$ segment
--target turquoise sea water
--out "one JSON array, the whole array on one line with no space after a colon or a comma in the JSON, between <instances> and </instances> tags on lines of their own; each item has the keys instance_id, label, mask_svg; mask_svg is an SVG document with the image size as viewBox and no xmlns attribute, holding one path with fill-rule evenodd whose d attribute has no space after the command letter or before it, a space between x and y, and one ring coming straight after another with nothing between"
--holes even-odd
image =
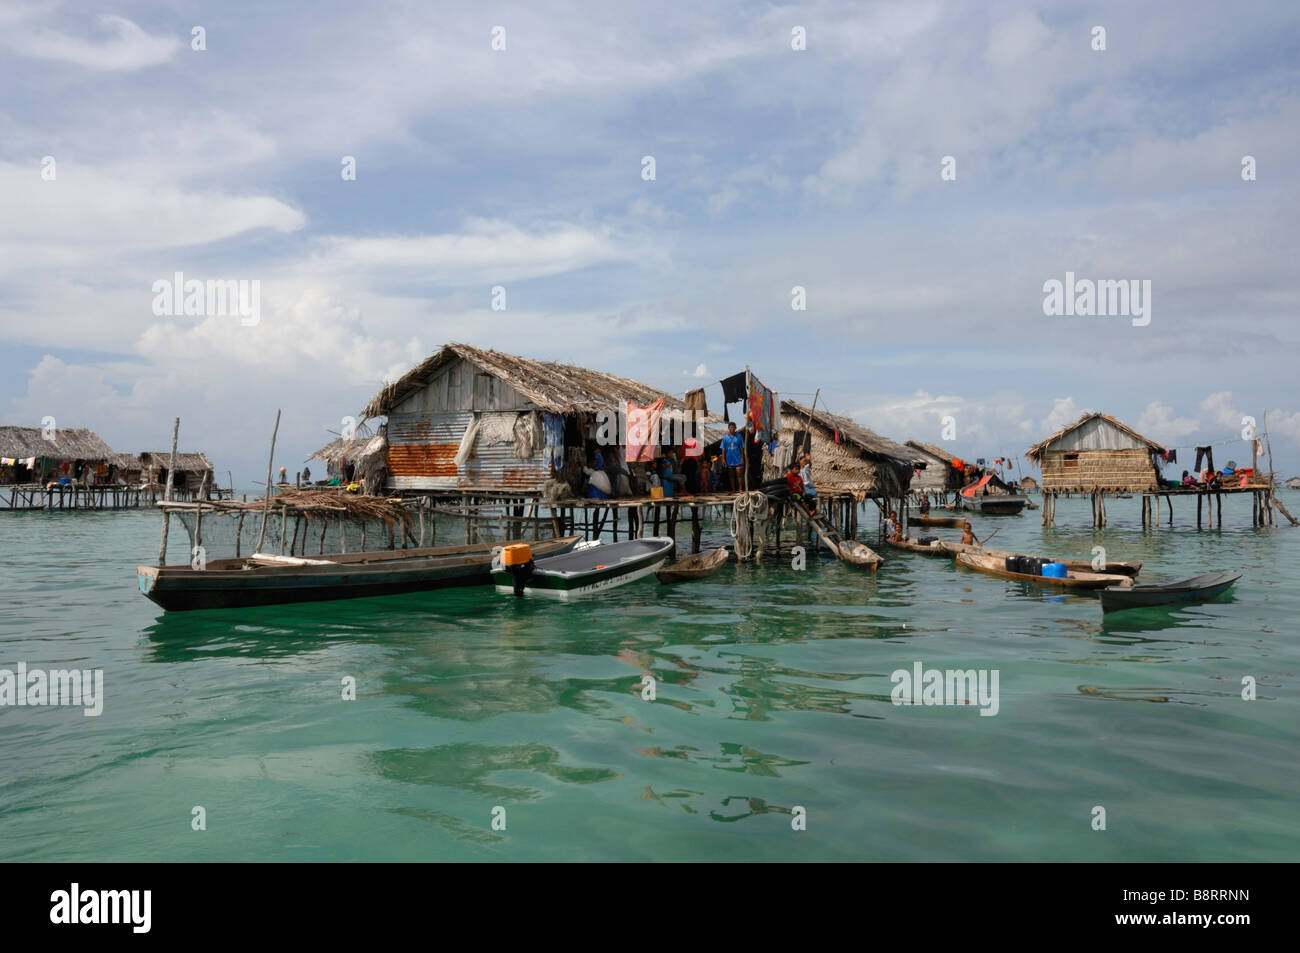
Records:
<instances>
[{"instance_id":1,"label":"turquoise sea water","mask_svg":"<svg viewBox=\"0 0 1300 953\"><path fill-rule=\"evenodd\" d=\"M1103 617L1095 597L1055 594L918 556L882 550L887 561L875 578L821 557L795 572L787 561L728 567L708 582L669 588L646 580L573 605L500 597L489 589L167 616L138 593L133 568L156 557L159 520L148 513L1 513L0 667L103 668L106 700L100 718L69 708L0 708L0 860L233 860L1296 860L1300 855L1296 618L1300 618L1300 529L1252 530L1248 497L1226 501L1223 531L1195 531L1194 506L1180 500L1174 528L1143 534L1136 499L1108 503L1112 527L1094 537L1086 500L1060 501L1055 529L1043 530L1037 513L975 520L978 536L999 528L993 546L1085 558L1101 542L1112 559L1144 560L1143 582L1162 582L1221 567L1245 573L1232 596L1208 606ZM990 718L973 706L893 706L891 672L924 667L997 670L1000 711ZM642 675L657 679L656 701L641 699ZM1243 675L1257 679L1257 701L1241 699ZM357 700L342 701L341 679L356 678ZM193 807L205 808L207 830L192 830ZM1092 829L1094 806L1106 808L1106 831ZM806 830L792 829L793 809L805 810ZM494 808L504 808L505 830L493 829Z\"/></svg>"}]
</instances>

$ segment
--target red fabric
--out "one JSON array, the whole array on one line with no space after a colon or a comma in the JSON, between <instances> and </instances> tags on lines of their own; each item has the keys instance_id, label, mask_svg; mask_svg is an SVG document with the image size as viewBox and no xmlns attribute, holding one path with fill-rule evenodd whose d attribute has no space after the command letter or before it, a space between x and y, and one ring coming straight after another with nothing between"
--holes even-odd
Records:
<instances>
[{"instance_id":1,"label":"red fabric","mask_svg":"<svg viewBox=\"0 0 1300 953\"><path fill-rule=\"evenodd\" d=\"M802 493L804 488L803 480L797 472L787 473L786 480L790 493Z\"/></svg>"},{"instance_id":2,"label":"red fabric","mask_svg":"<svg viewBox=\"0 0 1300 953\"><path fill-rule=\"evenodd\" d=\"M975 494L975 491L981 488L991 480L992 474L986 475L977 483L963 490L962 495L969 498L973 498Z\"/></svg>"}]
</instances>

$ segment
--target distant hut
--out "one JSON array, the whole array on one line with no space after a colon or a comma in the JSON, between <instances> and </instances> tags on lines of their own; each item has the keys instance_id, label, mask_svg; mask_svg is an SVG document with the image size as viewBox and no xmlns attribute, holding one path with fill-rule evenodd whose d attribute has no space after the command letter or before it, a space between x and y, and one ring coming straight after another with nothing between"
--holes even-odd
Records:
<instances>
[{"instance_id":1,"label":"distant hut","mask_svg":"<svg viewBox=\"0 0 1300 953\"><path fill-rule=\"evenodd\" d=\"M0 426L0 484L35 484L66 477L70 480L104 482L110 478L109 464L116 454L93 430L77 428L51 428L47 430L35 427Z\"/></svg>"},{"instance_id":2,"label":"distant hut","mask_svg":"<svg viewBox=\"0 0 1300 953\"><path fill-rule=\"evenodd\" d=\"M1030 476L1022 476L1018 482L1018 484L1022 492L1036 491L1039 486L1038 481L1034 478Z\"/></svg>"},{"instance_id":3,"label":"distant hut","mask_svg":"<svg viewBox=\"0 0 1300 953\"><path fill-rule=\"evenodd\" d=\"M370 434L360 431L351 437L340 437L316 451L308 460L319 460L325 462L327 480L337 477L342 483L361 482L369 493L384 489L387 478L386 464L388 445L385 426L381 426L376 434Z\"/></svg>"},{"instance_id":4,"label":"distant hut","mask_svg":"<svg viewBox=\"0 0 1300 953\"><path fill-rule=\"evenodd\" d=\"M1029 460L1042 468L1043 524L1053 523L1055 496L1060 493L1088 493L1093 497L1094 526L1105 526L1104 494L1109 493L1148 493L1161 487L1159 456L1166 452L1164 447L1138 433L1111 416L1091 412L1029 449L1026 454ZM1149 499L1143 498L1143 525L1150 525Z\"/></svg>"},{"instance_id":5,"label":"distant hut","mask_svg":"<svg viewBox=\"0 0 1300 953\"><path fill-rule=\"evenodd\" d=\"M588 445L596 438L597 414L617 415L626 400L642 407L664 397L666 413L680 422L688 412L682 400L638 382L598 371L450 343L399 379L383 388L362 411L365 418L387 417L387 488L397 491L491 492L514 497L540 494L553 472L566 474L573 486L586 458Z\"/></svg>"},{"instance_id":6,"label":"distant hut","mask_svg":"<svg viewBox=\"0 0 1300 953\"><path fill-rule=\"evenodd\" d=\"M917 450L890 441L848 418L809 408L790 400L782 400L778 447L770 474L780 475L784 463L800 448L811 452L814 484L819 493L840 492L849 494L859 501L871 497L887 507L890 501L902 501L908 492L916 470L927 467L927 461Z\"/></svg>"},{"instance_id":7,"label":"distant hut","mask_svg":"<svg viewBox=\"0 0 1300 953\"><path fill-rule=\"evenodd\" d=\"M1300 476L1293 477L1285 481L1285 486L1290 489L1300 490Z\"/></svg>"},{"instance_id":8,"label":"distant hut","mask_svg":"<svg viewBox=\"0 0 1300 953\"><path fill-rule=\"evenodd\" d=\"M214 477L214 466L203 452L177 452L176 457L176 467L173 479L173 492L180 498L199 493L205 482L209 490L213 489ZM171 461L171 451L147 451L139 454L142 481L148 485L165 486Z\"/></svg>"},{"instance_id":9,"label":"distant hut","mask_svg":"<svg viewBox=\"0 0 1300 953\"><path fill-rule=\"evenodd\" d=\"M915 493L941 496L959 490L963 484L962 471L953 468L954 455L938 446L911 439L904 445L926 462L926 467L913 477L910 489Z\"/></svg>"}]
</instances>

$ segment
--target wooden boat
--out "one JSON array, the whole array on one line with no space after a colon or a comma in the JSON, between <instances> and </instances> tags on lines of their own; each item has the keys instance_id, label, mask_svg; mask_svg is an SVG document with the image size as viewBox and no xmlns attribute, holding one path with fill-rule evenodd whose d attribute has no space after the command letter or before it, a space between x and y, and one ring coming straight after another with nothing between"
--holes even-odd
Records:
<instances>
[{"instance_id":1,"label":"wooden boat","mask_svg":"<svg viewBox=\"0 0 1300 953\"><path fill-rule=\"evenodd\" d=\"M955 559L957 554L965 552L996 557L1005 561L1006 556L1026 554L1016 554L1006 551L985 548L975 545L945 540L941 540L934 545ZM1138 575L1144 563L1114 562L1108 561L1104 573L1133 577ZM1051 561L1064 563L1069 571L1096 572L1089 560L1058 558L1051 558Z\"/></svg>"},{"instance_id":2,"label":"wooden boat","mask_svg":"<svg viewBox=\"0 0 1300 953\"><path fill-rule=\"evenodd\" d=\"M841 561L864 568L871 572L876 572L883 559L865 544L856 540L844 538L841 533L822 516L810 513L807 508L797 501L792 499L786 501L791 510L817 533L819 540Z\"/></svg>"},{"instance_id":3,"label":"wooden boat","mask_svg":"<svg viewBox=\"0 0 1300 953\"><path fill-rule=\"evenodd\" d=\"M837 555L842 561L865 568L872 572L876 572L884 559L860 541L842 539L834 544Z\"/></svg>"},{"instance_id":4,"label":"wooden boat","mask_svg":"<svg viewBox=\"0 0 1300 953\"><path fill-rule=\"evenodd\" d=\"M503 544L485 543L447 547L337 554L313 559L256 554L250 557L207 561L205 569L196 570L187 565L137 567L138 585L142 593L167 611L228 608L364 597L489 583L494 549ZM581 540L578 535L529 543L535 552L553 556L568 552Z\"/></svg>"},{"instance_id":5,"label":"wooden boat","mask_svg":"<svg viewBox=\"0 0 1300 953\"><path fill-rule=\"evenodd\" d=\"M1161 585L1147 585L1104 589L1099 593L1104 614L1126 609L1163 606L1205 601L1223 594L1241 578L1241 573L1230 571L1206 573L1177 582Z\"/></svg>"},{"instance_id":6,"label":"wooden boat","mask_svg":"<svg viewBox=\"0 0 1300 953\"><path fill-rule=\"evenodd\" d=\"M656 577L661 584L692 581L708 577L719 571L729 558L729 552L724 546L707 553L692 554L656 572Z\"/></svg>"},{"instance_id":7,"label":"wooden boat","mask_svg":"<svg viewBox=\"0 0 1300 953\"><path fill-rule=\"evenodd\" d=\"M1005 558L968 552L957 554L957 564L993 575L1056 588L1077 589L1103 589L1109 587L1133 587L1133 580L1129 577L1116 574L1078 571L1067 571L1067 576L1063 578L1048 577L1005 570Z\"/></svg>"},{"instance_id":8,"label":"wooden boat","mask_svg":"<svg viewBox=\"0 0 1300 953\"><path fill-rule=\"evenodd\" d=\"M938 541L932 544L925 545L912 540L894 541L886 539L885 544L892 548L933 557L951 557L950 553L941 548Z\"/></svg>"},{"instance_id":9,"label":"wooden boat","mask_svg":"<svg viewBox=\"0 0 1300 953\"><path fill-rule=\"evenodd\" d=\"M1024 496L1002 495L989 495L985 496L960 497L961 505L965 510L983 515L1018 515L1029 501Z\"/></svg>"},{"instance_id":10,"label":"wooden boat","mask_svg":"<svg viewBox=\"0 0 1300 953\"><path fill-rule=\"evenodd\" d=\"M966 521L961 517L939 517L917 516L915 517L909 517L909 522L922 526L935 527L960 527Z\"/></svg>"},{"instance_id":11,"label":"wooden boat","mask_svg":"<svg viewBox=\"0 0 1300 953\"><path fill-rule=\"evenodd\" d=\"M635 581L659 570L675 548L675 541L669 537L649 537L607 544L515 565L507 565L493 569L492 577L498 592L547 596L566 600L598 592Z\"/></svg>"}]
</instances>

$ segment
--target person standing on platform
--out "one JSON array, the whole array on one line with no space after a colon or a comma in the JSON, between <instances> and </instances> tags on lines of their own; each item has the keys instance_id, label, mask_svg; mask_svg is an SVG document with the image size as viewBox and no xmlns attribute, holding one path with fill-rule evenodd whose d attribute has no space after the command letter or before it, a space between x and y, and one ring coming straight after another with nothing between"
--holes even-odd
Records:
<instances>
[{"instance_id":1,"label":"person standing on platform","mask_svg":"<svg viewBox=\"0 0 1300 953\"><path fill-rule=\"evenodd\" d=\"M744 438L738 433L734 422L729 422L728 427L728 432L721 440L721 447L723 454L727 477L727 488L733 492L737 492L743 487L743 480L741 470L744 463Z\"/></svg>"}]
</instances>

